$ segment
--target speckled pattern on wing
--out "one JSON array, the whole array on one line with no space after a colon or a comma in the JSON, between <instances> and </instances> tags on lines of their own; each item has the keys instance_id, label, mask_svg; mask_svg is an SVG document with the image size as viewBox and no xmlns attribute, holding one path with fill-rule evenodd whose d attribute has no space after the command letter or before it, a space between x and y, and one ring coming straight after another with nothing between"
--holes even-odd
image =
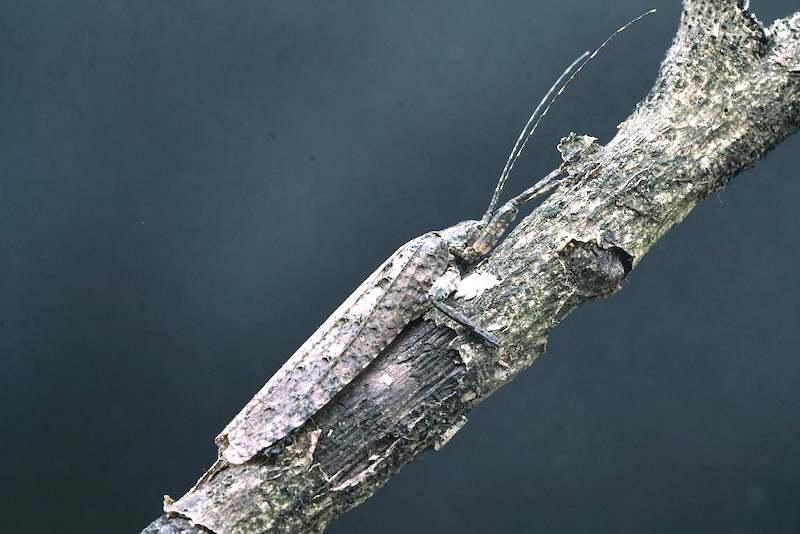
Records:
<instances>
[{"instance_id":1,"label":"speckled pattern on wing","mask_svg":"<svg viewBox=\"0 0 800 534\"><path fill-rule=\"evenodd\" d=\"M444 273L450 257L447 244L437 233L429 233L407 242L386 260L315 332L292 356L216 438L224 460L234 464L243 463L302 425L315 413L326 404L388 345L406 325L428 309L428 292L435 280Z\"/></svg>"}]
</instances>

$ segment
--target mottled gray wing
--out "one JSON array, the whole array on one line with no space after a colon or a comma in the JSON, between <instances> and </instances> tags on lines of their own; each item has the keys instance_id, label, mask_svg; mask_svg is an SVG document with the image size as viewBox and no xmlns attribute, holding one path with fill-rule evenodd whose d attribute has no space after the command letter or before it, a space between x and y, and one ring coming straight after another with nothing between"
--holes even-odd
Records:
<instances>
[{"instance_id":1,"label":"mottled gray wing","mask_svg":"<svg viewBox=\"0 0 800 534\"><path fill-rule=\"evenodd\" d=\"M386 260L314 333L275 374L223 431L216 439L221 455L231 464L243 463L302 425L369 364L397 335L411 321L427 309L427 293L437 278L445 272L449 258L448 244L436 233L429 233L407 242Z\"/></svg>"}]
</instances>

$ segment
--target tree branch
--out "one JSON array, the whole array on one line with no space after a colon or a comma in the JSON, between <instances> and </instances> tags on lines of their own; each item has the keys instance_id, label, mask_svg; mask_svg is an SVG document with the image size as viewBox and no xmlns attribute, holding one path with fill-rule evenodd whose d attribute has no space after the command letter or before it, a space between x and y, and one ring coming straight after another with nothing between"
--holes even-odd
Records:
<instances>
[{"instance_id":1,"label":"tree branch","mask_svg":"<svg viewBox=\"0 0 800 534\"><path fill-rule=\"evenodd\" d=\"M458 334L437 311L411 324L349 386L305 424L282 452L235 466L218 461L180 501L164 503L167 513L145 529L143 533L206 533L200 524L218 533L291 532L320 532L332 520L367 498L418 453L441 446L467 421L464 414L531 364L545 349L548 332L567 314L587 300L610 295L653 244L703 199L720 188L800 127L800 13L778 21L765 30L741 1L686 0L679 30L651 90L607 146L598 146L590 137L570 135L559 145L564 155L579 148L581 157L566 166L574 181L551 196L513 231L478 269L494 274L502 283L475 300L457 303L461 311L495 330L502 342L500 349L487 349Z\"/></svg>"}]
</instances>

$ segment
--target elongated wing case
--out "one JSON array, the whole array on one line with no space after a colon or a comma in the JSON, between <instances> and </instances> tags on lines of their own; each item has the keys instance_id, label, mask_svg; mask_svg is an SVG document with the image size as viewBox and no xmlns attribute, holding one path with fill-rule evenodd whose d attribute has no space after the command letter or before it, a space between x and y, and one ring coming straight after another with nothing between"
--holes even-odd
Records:
<instances>
[{"instance_id":1,"label":"elongated wing case","mask_svg":"<svg viewBox=\"0 0 800 534\"><path fill-rule=\"evenodd\" d=\"M397 335L406 325L428 309L428 291L436 280L445 272L449 258L448 245L437 233L429 233L409 241L388 258L314 333L291 357L228 425L216 439L221 454L227 462L234 464L243 463L302 425L368 365Z\"/></svg>"}]
</instances>

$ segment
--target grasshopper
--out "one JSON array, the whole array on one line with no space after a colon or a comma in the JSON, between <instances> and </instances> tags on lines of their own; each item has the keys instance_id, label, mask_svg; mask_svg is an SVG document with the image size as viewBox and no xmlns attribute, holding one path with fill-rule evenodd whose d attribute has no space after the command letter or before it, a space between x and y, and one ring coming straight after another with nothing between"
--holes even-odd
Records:
<instances>
[{"instance_id":1,"label":"grasshopper","mask_svg":"<svg viewBox=\"0 0 800 534\"><path fill-rule=\"evenodd\" d=\"M467 220L445 229L426 233L404 244L354 291L291 357L216 438L220 458L231 464L243 464L259 454L269 452L276 443L304 424L350 382L389 345L405 326L434 307L465 327L489 345L498 346L500 341L444 302L458 286L462 273L470 269L497 244L523 204L548 192L569 178L564 171L566 163L517 196L498 207L500 195L516 161L541 120L569 83L586 64L621 31L653 11L651 10L627 23L615 32L591 54L587 51L579 57L563 72L538 105L523 129L504 167L487 210L480 220Z\"/></svg>"}]
</instances>

